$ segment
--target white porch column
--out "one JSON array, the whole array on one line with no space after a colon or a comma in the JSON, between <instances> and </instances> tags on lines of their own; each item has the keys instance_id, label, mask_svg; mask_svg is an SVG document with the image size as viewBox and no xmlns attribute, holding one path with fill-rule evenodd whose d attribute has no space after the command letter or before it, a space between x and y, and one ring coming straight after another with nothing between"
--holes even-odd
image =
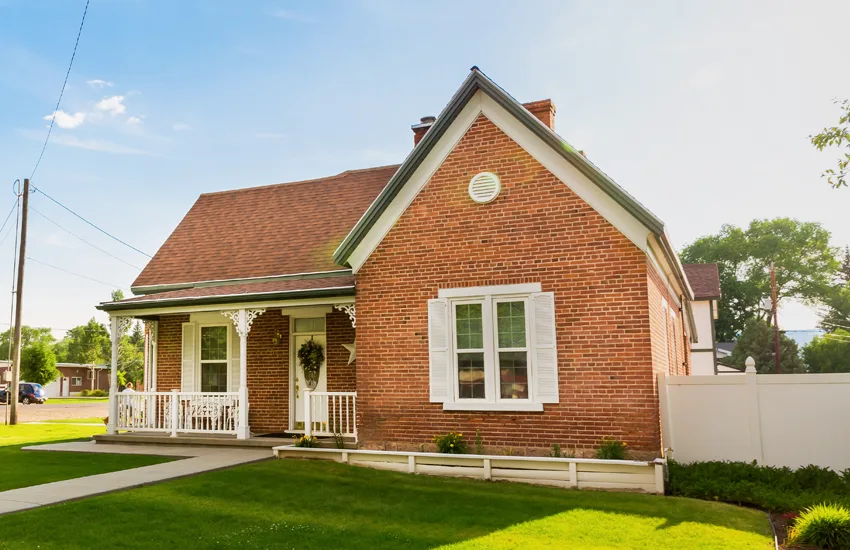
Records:
<instances>
[{"instance_id":1,"label":"white porch column","mask_svg":"<svg viewBox=\"0 0 850 550\"><path fill-rule=\"evenodd\" d=\"M109 395L109 415L107 429L107 434L115 434L116 430L118 410L117 404L118 382L118 375L117 371L118 365L118 354L120 333L119 332L119 316L110 315L112 348L111 353L110 388Z\"/></svg>"},{"instance_id":2,"label":"white porch column","mask_svg":"<svg viewBox=\"0 0 850 550\"><path fill-rule=\"evenodd\" d=\"M237 434L237 439L250 439L250 431L248 419L249 408L247 382L247 338L250 331L251 325L256 317L265 312L264 309L242 309L222 312L222 314L230 318L234 325L240 340L240 365L239 404Z\"/></svg>"}]
</instances>

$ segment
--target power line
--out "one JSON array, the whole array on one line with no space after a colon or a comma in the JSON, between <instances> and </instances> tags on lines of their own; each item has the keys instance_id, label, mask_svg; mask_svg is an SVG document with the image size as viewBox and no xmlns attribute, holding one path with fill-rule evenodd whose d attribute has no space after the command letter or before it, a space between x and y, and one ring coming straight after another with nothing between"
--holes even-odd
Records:
<instances>
[{"instance_id":1,"label":"power line","mask_svg":"<svg viewBox=\"0 0 850 550\"><path fill-rule=\"evenodd\" d=\"M16 199L16 203L14 203L2 225L1 227L0 225L0 233L4 229L10 218L12 214L16 209L18 205Z\"/></svg>"},{"instance_id":2,"label":"power line","mask_svg":"<svg viewBox=\"0 0 850 550\"><path fill-rule=\"evenodd\" d=\"M65 77L50 123L47 135L43 146L31 175L29 179L33 179L42 159L52 132L56 117L67 83L75 57L86 16L90 0L86 0L86 4L69 64Z\"/></svg>"},{"instance_id":3,"label":"power line","mask_svg":"<svg viewBox=\"0 0 850 550\"><path fill-rule=\"evenodd\" d=\"M152 258L152 256L131 245L99 227L84 217L78 214L46 193L41 189L33 186L31 190L35 193L40 193L53 202L78 218L107 236L137 252L149 258Z\"/></svg>"},{"instance_id":4,"label":"power line","mask_svg":"<svg viewBox=\"0 0 850 550\"><path fill-rule=\"evenodd\" d=\"M46 220L62 230L99 251L129 266L138 270L143 269L126 261L101 248L69 230L48 217L30 205L30 210L31 210ZM0 231L2 231L1 227Z\"/></svg>"},{"instance_id":5,"label":"power line","mask_svg":"<svg viewBox=\"0 0 850 550\"><path fill-rule=\"evenodd\" d=\"M28 256L27 255L26 259L40 264L57 270L62 272L95 282L119 289L124 288L122 286L89 277L78 273L72 272L54 265L38 260Z\"/></svg>"}]
</instances>

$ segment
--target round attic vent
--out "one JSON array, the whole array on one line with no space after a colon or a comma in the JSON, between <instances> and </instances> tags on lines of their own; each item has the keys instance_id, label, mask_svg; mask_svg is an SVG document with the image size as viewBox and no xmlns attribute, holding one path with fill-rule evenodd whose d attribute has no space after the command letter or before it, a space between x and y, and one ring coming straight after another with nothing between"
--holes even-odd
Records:
<instances>
[{"instance_id":1,"label":"round attic vent","mask_svg":"<svg viewBox=\"0 0 850 550\"><path fill-rule=\"evenodd\" d=\"M470 182L468 190L470 196L475 203L483 204L491 202L499 195L501 188L500 180L497 175L489 172L482 172L473 177Z\"/></svg>"}]
</instances>

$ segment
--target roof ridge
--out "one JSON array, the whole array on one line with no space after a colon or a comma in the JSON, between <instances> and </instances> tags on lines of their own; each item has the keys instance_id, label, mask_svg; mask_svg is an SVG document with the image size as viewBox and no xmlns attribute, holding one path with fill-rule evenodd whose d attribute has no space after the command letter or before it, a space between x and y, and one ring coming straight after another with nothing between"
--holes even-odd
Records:
<instances>
[{"instance_id":1,"label":"roof ridge","mask_svg":"<svg viewBox=\"0 0 850 550\"><path fill-rule=\"evenodd\" d=\"M401 166L398 164L387 165L358 169L352 169L344 171L334 175L295 181L270 184L241 188L201 193L199 197L228 194L251 191L284 186L291 186L314 183L342 178L355 173L374 171Z\"/></svg>"}]
</instances>

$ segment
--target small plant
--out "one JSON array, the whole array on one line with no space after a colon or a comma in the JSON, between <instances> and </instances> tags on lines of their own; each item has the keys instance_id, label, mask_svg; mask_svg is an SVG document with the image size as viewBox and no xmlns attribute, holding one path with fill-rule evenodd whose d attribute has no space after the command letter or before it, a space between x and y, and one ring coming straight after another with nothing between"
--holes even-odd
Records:
<instances>
[{"instance_id":1,"label":"small plant","mask_svg":"<svg viewBox=\"0 0 850 550\"><path fill-rule=\"evenodd\" d=\"M842 506L834 504L818 504L805 509L796 520L789 532L788 540L794 544L807 544L828 550L837 549L850 549L850 511Z\"/></svg>"},{"instance_id":2,"label":"small plant","mask_svg":"<svg viewBox=\"0 0 850 550\"><path fill-rule=\"evenodd\" d=\"M476 430L475 446L476 450L476 454L480 455L484 455L484 448L483 441L481 437L480 430Z\"/></svg>"},{"instance_id":3,"label":"small plant","mask_svg":"<svg viewBox=\"0 0 850 550\"><path fill-rule=\"evenodd\" d=\"M551 457L559 458L562 456L562 452L561 447L559 444L556 443L552 445L552 450L550 454Z\"/></svg>"},{"instance_id":4,"label":"small plant","mask_svg":"<svg viewBox=\"0 0 850 550\"><path fill-rule=\"evenodd\" d=\"M318 441L315 436L309 436L305 435L299 436L295 435L297 436L293 436L294 440L294 446L297 447L312 448L317 446Z\"/></svg>"},{"instance_id":5,"label":"small plant","mask_svg":"<svg viewBox=\"0 0 850 550\"><path fill-rule=\"evenodd\" d=\"M297 353L298 359L303 371L305 381L311 389L315 388L319 378L321 366L325 359L324 348L319 342L311 339L303 343L300 347Z\"/></svg>"},{"instance_id":6,"label":"small plant","mask_svg":"<svg viewBox=\"0 0 850 550\"><path fill-rule=\"evenodd\" d=\"M340 427L336 427L333 433L333 438L334 444L336 449L345 449L345 441L343 436L339 428Z\"/></svg>"},{"instance_id":7,"label":"small plant","mask_svg":"<svg viewBox=\"0 0 850 550\"><path fill-rule=\"evenodd\" d=\"M439 453L452 454L462 454L466 452L466 444L463 440L463 436L461 433L453 432L448 432L450 433L441 436L436 434L433 439Z\"/></svg>"},{"instance_id":8,"label":"small plant","mask_svg":"<svg viewBox=\"0 0 850 550\"><path fill-rule=\"evenodd\" d=\"M611 437L607 437L602 439L596 453L596 458L610 460L624 460L627 456L627 443Z\"/></svg>"}]
</instances>

